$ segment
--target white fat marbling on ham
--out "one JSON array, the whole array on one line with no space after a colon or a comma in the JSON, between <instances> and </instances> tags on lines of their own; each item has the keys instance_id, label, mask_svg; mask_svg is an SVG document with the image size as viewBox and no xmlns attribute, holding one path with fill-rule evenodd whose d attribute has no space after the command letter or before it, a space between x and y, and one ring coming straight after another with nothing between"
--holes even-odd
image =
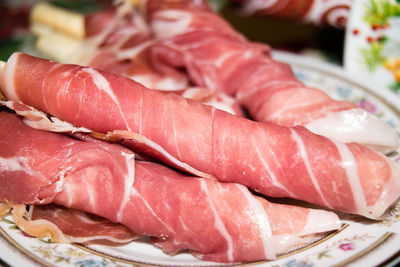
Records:
<instances>
[{"instance_id":1,"label":"white fat marbling on ham","mask_svg":"<svg viewBox=\"0 0 400 267\"><path fill-rule=\"evenodd\" d=\"M1 71L2 71L1 75L3 76L0 80L0 87L4 87L3 90L6 88L9 96L9 99L13 99L14 101L18 101L18 98L15 91L14 82L15 84L14 77L14 70L17 58L18 57L10 57L7 62L7 64L2 66Z\"/></svg>"},{"instance_id":2,"label":"white fat marbling on ham","mask_svg":"<svg viewBox=\"0 0 400 267\"><path fill-rule=\"evenodd\" d=\"M295 129L291 129L291 134L297 145L299 149L299 153L301 154L301 158L303 159L309 176L313 185L317 191L325 207L332 208L330 204L326 199L323 192L322 191L318 181L313 172L313 168L309 160L309 156L302 139L297 133Z\"/></svg>"},{"instance_id":3,"label":"white fat marbling on ham","mask_svg":"<svg viewBox=\"0 0 400 267\"><path fill-rule=\"evenodd\" d=\"M367 206L364 191L361 184L360 178L358 172L358 167L354 160L354 156L345 144L335 141L333 141L337 148L340 154L341 158L343 162L343 166L345 169L351 189L351 192L353 196L355 204L356 204L357 208L362 215L366 216L370 216L367 211Z\"/></svg>"},{"instance_id":4,"label":"white fat marbling on ham","mask_svg":"<svg viewBox=\"0 0 400 267\"><path fill-rule=\"evenodd\" d=\"M263 156L256 143L252 139L252 144L263 167L267 171L268 175L268 176L271 180L272 184L278 188L286 192L289 197L296 198L296 195L289 191L288 190L288 189L281 184L279 183L278 179L275 174L274 174L266 161Z\"/></svg>"},{"instance_id":5,"label":"white fat marbling on ham","mask_svg":"<svg viewBox=\"0 0 400 267\"><path fill-rule=\"evenodd\" d=\"M21 103L17 103L9 100L10 101L0 101L0 105L3 105L16 112L16 113L24 118L24 123L33 128L43 130L55 132L69 132L73 133L78 132L93 132L85 127L76 127L70 123L61 120L55 117L51 117L47 116L44 112L37 110L30 106L25 105Z\"/></svg>"},{"instance_id":6,"label":"white fat marbling on ham","mask_svg":"<svg viewBox=\"0 0 400 267\"><path fill-rule=\"evenodd\" d=\"M232 103L229 98L225 98L221 101L215 100L214 97L211 101L203 102L206 105L212 106L217 109L227 112L233 115L239 115L241 114L239 113L233 109L233 107L235 103Z\"/></svg>"},{"instance_id":7,"label":"white fat marbling on ham","mask_svg":"<svg viewBox=\"0 0 400 267\"><path fill-rule=\"evenodd\" d=\"M178 138L177 137L177 126L175 121L175 117L173 115L171 118L172 130L173 141L174 139L175 141L175 150L177 154L177 160L181 162L182 161L182 157L180 151L179 144L177 142ZM171 104L171 102L168 103ZM172 104L173 106L173 103Z\"/></svg>"},{"instance_id":8,"label":"white fat marbling on ham","mask_svg":"<svg viewBox=\"0 0 400 267\"><path fill-rule=\"evenodd\" d=\"M152 217L153 218L160 224L169 232L164 235L168 235L168 233L174 233L175 231L161 218L149 203L146 199L144 195L143 197L135 188L132 188L130 198L139 198L142 203L143 203L145 207L150 213Z\"/></svg>"},{"instance_id":9,"label":"white fat marbling on ham","mask_svg":"<svg viewBox=\"0 0 400 267\"><path fill-rule=\"evenodd\" d=\"M68 173L68 172L72 170L72 168L73 167L69 166L64 169L63 169L58 173L57 177L57 181L55 183L56 187L55 188L55 192L59 192L62 191L64 183L64 179ZM69 151L71 152L66 154L66 158L70 157L72 153L72 150Z\"/></svg>"},{"instance_id":10,"label":"white fat marbling on ham","mask_svg":"<svg viewBox=\"0 0 400 267\"><path fill-rule=\"evenodd\" d=\"M128 147L130 141L144 145L148 149L149 149L155 153L159 153L168 163L192 174L200 177L204 177L214 179L212 175L202 172L183 162L165 150L163 147L142 135L137 134L132 132L116 130L111 132L107 133L106 138L114 141L119 140L124 140L128 142ZM148 151L149 154L153 152Z\"/></svg>"},{"instance_id":11,"label":"white fat marbling on ham","mask_svg":"<svg viewBox=\"0 0 400 267\"><path fill-rule=\"evenodd\" d=\"M120 49L120 50L116 52L117 59L122 60L129 60L133 59L139 55L145 49L152 45L155 42L152 40L148 40L150 41L146 41L130 48L124 49Z\"/></svg>"},{"instance_id":12,"label":"white fat marbling on ham","mask_svg":"<svg viewBox=\"0 0 400 267\"><path fill-rule=\"evenodd\" d=\"M172 10L168 10L157 12L156 16L158 20L155 20L151 25L152 28L159 38L164 38L172 36L186 32L191 23L192 19L192 14L189 12L181 10L176 10L170 9Z\"/></svg>"},{"instance_id":13,"label":"white fat marbling on ham","mask_svg":"<svg viewBox=\"0 0 400 267\"><path fill-rule=\"evenodd\" d=\"M225 227L212 201L212 199L208 191L207 185L203 180L200 181L201 189L206 195L209 200L209 204L212 211L214 220L214 224L219 233L223 236L226 241L227 247L227 257L229 261L233 261L233 243L232 238Z\"/></svg>"},{"instance_id":14,"label":"white fat marbling on ham","mask_svg":"<svg viewBox=\"0 0 400 267\"><path fill-rule=\"evenodd\" d=\"M93 81L99 90L104 91L114 102L119 110L119 112L124 121L126 126L128 130L131 130L125 117L125 115L122 110L118 99L114 93L114 89L112 88L107 80L102 74L97 71L90 68L83 68L82 71L90 74Z\"/></svg>"},{"instance_id":15,"label":"white fat marbling on ham","mask_svg":"<svg viewBox=\"0 0 400 267\"><path fill-rule=\"evenodd\" d=\"M304 126L316 134L320 134L343 142L350 142L355 140L383 153L389 152L399 146L399 139L397 134L393 128L383 121L374 116L365 110L360 108L356 108L348 110L342 111L329 114L325 117L312 121Z\"/></svg>"},{"instance_id":16,"label":"white fat marbling on ham","mask_svg":"<svg viewBox=\"0 0 400 267\"><path fill-rule=\"evenodd\" d=\"M228 51L225 53L220 55L220 57L215 59L214 65L215 64L218 68L222 67L225 62L231 58L231 57L236 55L236 51ZM249 57L249 52L246 53L241 56L245 57ZM192 47L191 47L192 49L194 48Z\"/></svg>"},{"instance_id":17,"label":"white fat marbling on ham","mask_svg":"<svg viewBox=\"0 0 400 267\"><path fill-rule=\"evenodd\" d=\"M224 111L234 115L240 116L244 116L242 110L240 106L234 98L221 92L216 92L208 89L193 87L191 87L184 91L185 92L181 95L186 98L195 100L200 102L206 105L214 107L216 109Z\"/></svg>"},{"instance_id":18,"label":"white fat marbling on ham","mask_svg":"<svg viewBox=\"0 0 400 267\"><path fill-rule=\"evenodd\" d=\"M64 195L66 200L64 205L68 207L71 207L73 203L73 196L75 189L74 191L75 186L67 183L63 185L63 195Z\"/></svg>"},{"instance_id":19,"label":"white fat marbling on ham","mask_svg":"<svg viewBox=\"0 0 400 267\"><path fill-rule=\"evenodd\" d=\"M141 115L139 118L139 121L138 134L142 136L143 128L143 120ZM139 100L139 114L144 114L142 113L143 111L143 97L140 97Z\"/></svg>"},{"instance_id":20,"label":"white fat marbling on ham","mask_svg":"<svg viewBox=\"0 0 400 267\"><path fill-rule=\"evenodd\" d=\"M173 77L169 77L167 76L164 78L157 77L159 78L155 79L154 80L154 75L150 74L152 73L138 74L133 73L126 76L137 82L151 89L155 89L162 91L174 91L181 90L187 88L187 81L185 80L179 80Z\"/></svg>"},{"instance_id":21,"label":"white fat marbling on ham","mask_svg":"<svg viewBox=\"0 0 400 267\"><path fill-rule=\"evenodd\" d=\"M41 174L41 173L36 172L27 166L26 161L29 159L22 157L7 157L9 158L4 157L0 157L0 169L3 171L8 171L12 172L19 171L26 173L28 175L36 175L45 179Z\"/></svg>"},{"instance_id":22,"label":"white fat marbling on ham","mask_svg":"<svg viewBox=\"0 0 400 267\"><path fill-rule=\"evenodd\" d=\"M130 198L132 188L133 188L135 174L135 170L134 166L135 162L135 155L133 154L128 153L124 152L121 152L122 156L125 157L126 165L128 170L126 176L124 180L125 185L124 186L123 198L120 209L117 215L117 221L121 221L123 216L123 212Z\"/></svg>"},{"instance_id":23,"label":"white fat marbling on ham","mask_svg":"<svg viewBox=\"0 0 400 267\"><path fill-rule=\"evenodd\" d=\"M87 198L89 202L87 203L89 211L90 210L96 211L101 207L97 206L102 204L101 203L97 203L95 197L96 199L97 195L95 189L91 184L90 181L84 180L83 179L82 184L84 185L83 189L84 187L86 190ZM93 174L95 175L94 172ZM83 193L85 193L84 191Z\"/></svg>"},{"instance_id":24,"label":"white fat marbling on ham","mask_svg":"<svg viewBox=\"0 0 400 267\"><path fill-rule=\"evenodd\" d=\"M273 242L273 236L271 226L269 220L268 215L265 210L261 203L255 199L253 195L249 194L251 193L241 185L237 185L240 191L242 191L249 203L253 210L255 219L258 221L260 235L259 235L262 240L265 256L267 258L274 259L277 253L275 245Z\"/></svg>"},{"instance_id":25,"label":"white fat marbling on ham","mask_svg":"<svg viewBox=\"0 0 400 267\"><path fill-rule=\"evenodd\" d=\"M262 88L265 88L265 83L262 83L254 85L252 87L247 90L243 91L240 91L234 96L238 99L245 99L253 94L254 94L258 93L256 92L264 89ZM270 86L274 88L295 87L299 85L299 81L288 81L284 82L280 81L270 81L267 86ZM263 71L259 69L255 71L257 73L258 71L260 75L264 75L262 73ZM257 75L258 74L254 75L257 76Z\"/></svg>"}]
</instances>

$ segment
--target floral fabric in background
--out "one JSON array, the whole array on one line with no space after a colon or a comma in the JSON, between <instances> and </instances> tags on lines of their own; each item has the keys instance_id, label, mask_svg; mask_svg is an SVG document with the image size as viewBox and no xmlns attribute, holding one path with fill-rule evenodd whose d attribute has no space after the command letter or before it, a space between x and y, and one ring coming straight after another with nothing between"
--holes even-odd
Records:
<instances>
[{"instance_id":1,"label":"floral fabric in background","mask_svg":"<svg viewBox=\"0 0 400 267\"><path fill-rule=\"evenodd\" d=\"M386 88L400 95L400 0L355 0L351 17L349 21L346 36L346 45L344 63L346 71L356 74L362 79L369 80L379 88Z\"/></svg>"}]
</instances>

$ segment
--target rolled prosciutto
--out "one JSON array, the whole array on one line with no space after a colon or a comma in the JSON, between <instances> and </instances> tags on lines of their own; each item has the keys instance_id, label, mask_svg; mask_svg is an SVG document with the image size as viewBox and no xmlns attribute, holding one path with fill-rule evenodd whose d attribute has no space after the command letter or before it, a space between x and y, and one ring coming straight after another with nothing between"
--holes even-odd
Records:
<instances>
[{"instance_id":1,"label":"rolled prosciutto","mask_svg":"<svg viewBox=\"0 0 400 267\"><path fill-rule=\"evenodd\" d=\"M9 59L1 74L3 92L8 100L21 102L43 111L78 127L84 127L92 131L105 134L108 140L121 141L128 146L198 176L213 178L222 181L242 184L262 194L273 197L288 197L302 200L333 209L377 219L381 217L400 195L400 183L399 166L381 154L357 143L344 143L315 134L300 126L290 128L266 122L255 122L173 94L166 94L151 90L127 78L85 67L61 64L15 52Z\"/></svg>"},{"instance_id":2,"label":"rolled prosciutto","mask_svg":"<svg viewBox=\"0 0 400 267\"><path fill-rule=\"evenodd\" d=\"M301 125L318 134L344 142L356 142L365 144L381 152L385 153L395 150L400 144L397 133L388 124L350 102L334 100L321 90L304 86L294 75L289 65L274 60L270 55L270 49L267 45L250 42L237 32L221 17L217 13L212 12L205 1L181 0L177 1L161 0L147 0L146 5L147 17L154 35L160 42L152 47L154 63L160 70L177 69L185 68L192 80L196 85L227 93L235 97L246 109L254 120L261 121L268 121L290 127Z\"/></svg>"},{"instance_id":3,"label":"rolled prosciutto","mask_svg":"<svg viewBox=\"0 0 400 267\"><path fill-rule=\"evenodd\" d=\"M276 255L309 242L315 238L315 234L337 229L340 225L338 217L331 212L271 203L262 198L253 196L248 189L242 185L230 183L221 183L214 180L187 176L155 163L135 161L133 153L122 146L101 142L85 142L60 134L33 129L25 125L20 118L10 113L0 112L0 137L2 148L0 152L0 202L10 204L31 204L37 206L30 210L32 221L25 221L21 219L25 210L18 205L14 208L19 226L30 233L37 233L36 229L40 228L42 233L48 228L54 234L54 225L58 225L58 230L70 235L77 235L77 231L89 227L94 221L98 222L102 220L80 215L77 211L86 212L108 219L109 223L103 222L103 228L93 227L85 233L102 236L105 229L116 228L115 232L126 236L127 231L121 230L124 226L137 235L152 237L152 243L168 254L174 254L182 250L188 250L199 259L222 262L244 262L275 258ZM75 224L67 223L71 218L75 220Z\"/></svg>"},{"instance_id":4,"label":"rolled prosciutto","mask_svg":"<svg viewBox=\"0 0 400 267\"><path fill-rule=\"evenodd\" d=\"M243 111L235 98L224 93L204 88L194 87L190 84L189 79L184 72L172 69L167 73L159 70L153 66L151 59L151 47L158 41L152 38L147 25L143 18L131 4L126 1L119 1L114 8L109 8L84 16L78 13L71 13L64 9L47 4L40 3L35 6L31 12L32 18L31 27L38 38L36 47L43 55L60 62L77 64L86 66L128 77L142 84L151 89L175 93L224 110L237 115L243 115ZM55 10L65 16L67 20L78 16L83 21L80 33L82 38L80 41L73 37L69 28L60 28L56 26L65 25L54 19L47 19ZM54 31L41 30L45 21L45 29L50 27ZM72 46L71 41L77 43Z\"/></svg>"}]
</instances>

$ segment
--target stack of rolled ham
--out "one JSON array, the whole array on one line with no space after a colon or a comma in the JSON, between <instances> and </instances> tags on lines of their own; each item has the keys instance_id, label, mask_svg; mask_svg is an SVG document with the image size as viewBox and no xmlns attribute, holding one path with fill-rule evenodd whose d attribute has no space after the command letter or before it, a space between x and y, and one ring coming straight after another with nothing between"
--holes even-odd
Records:
<instances>
[{"instance_id":1,"label":"stack of rolled ham","mask_svg":"<svg viewBox=\"0 0 400 267\"><path fill-rule=\"evenodd\" d=\"M235 115L193 99L184 98L181 94L160 92L158 88L147 88L128 75L125 67L110 70L51 61L16 52L0 68L0 86L6 100L0 102L6 107L0 114L0 215L11 211L16 222L23 230L35 236L49 235L57 242L82 242L106 238L114 242L129 242L139 237L149 236L153 244L170 255L186 250L200 259L219 262L248 262L270 259L311 242L321 234L338 229L341 224L334 210L379 220L400 195L400 167L374 148L387 152L396 149L399 137L388 125L350 103L333 100L319 90L306 87L296 80L288 66L270 59L266 46L251 43L235 31L202 1L188 1L148 0L141 10L152 39L143 61L150 68L139 69L166 78L172 73L184 78L188 83L218 93L229 94L249 111L254 120ZM303 126L334 122L344 129L347 122L338 118L351 116L360 126L348 141L317 134ZM299 199L331 210L312 209L269 202L262 196ZM358 133L369 127L375 128L376 136L383 134L387 137L383 144L379 137L371 140L359 139ZM106 52L117 66L119 48L102 44L97 52ZM134 49L142 43L133 37L130 49ZM80 224L74 231L72 219ZM28 215L24 205L29 205ZM117 35L124 36L121 30Z\"/></svg>"}]
</instances>

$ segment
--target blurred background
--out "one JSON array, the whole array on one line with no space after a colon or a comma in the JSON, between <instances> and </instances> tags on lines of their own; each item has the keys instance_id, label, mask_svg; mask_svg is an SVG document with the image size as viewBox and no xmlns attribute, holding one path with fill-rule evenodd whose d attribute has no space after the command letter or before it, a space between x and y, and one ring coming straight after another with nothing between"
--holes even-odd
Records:
<instances>
[{"instance_id":1,"label":"blurred background","mask_svg":"<svg viewBox=\"0 0 400 267\"><path fill-rule=\"evenodd\" d=\"M311 54L324 57L331 62L342 64L345 31L344 30L351 0L341 1L334 0L318 2L313 0L299 0L277 1L278 7L271 5L270 10L264 11L259 14L251 14L243 10L247 1L229 0L209 0L211 6L223 16L239 31L253 41L268 43L274 48L299 53ZM13 51L18 50L22 47L26 49L33 41L29 31L29 10L38 0L0 1L0 59L5 61ZM50 2L56 5L84 13L90 13L111 4L111 0L55 0ZM336 8L340 9L340 15L331 22L327 21L327 14L335 9L334 1L338 4ZM306 16L313 4L318 6L323 11L311 18ZM329 8L323 7L322 2L326 4ZM327 9L324 14L323 9Z\"/></svg>"},{"instance_id":2,"label":"blurred background","mask_svg":"<svg viewBox=\"0 0 400 267\"><path fill-rule=\"evenodd\" d=\"M386 88L400 96L400 0L208 0L213 9L220 14L234 27L250 40L269 44L274 49L306 56L324 62L331 63L343 68L347 73L375 84L377 88ZM40 0L2 0L0 4L0 60L6 60L12 52L17 50L27 52L34 50L35 37L31 33L29 29L29 13L32 6ZM112 0L46 0L54 5L82 13L88 14L104 8L112 4Z\"/></svg>"}]
</instances>

